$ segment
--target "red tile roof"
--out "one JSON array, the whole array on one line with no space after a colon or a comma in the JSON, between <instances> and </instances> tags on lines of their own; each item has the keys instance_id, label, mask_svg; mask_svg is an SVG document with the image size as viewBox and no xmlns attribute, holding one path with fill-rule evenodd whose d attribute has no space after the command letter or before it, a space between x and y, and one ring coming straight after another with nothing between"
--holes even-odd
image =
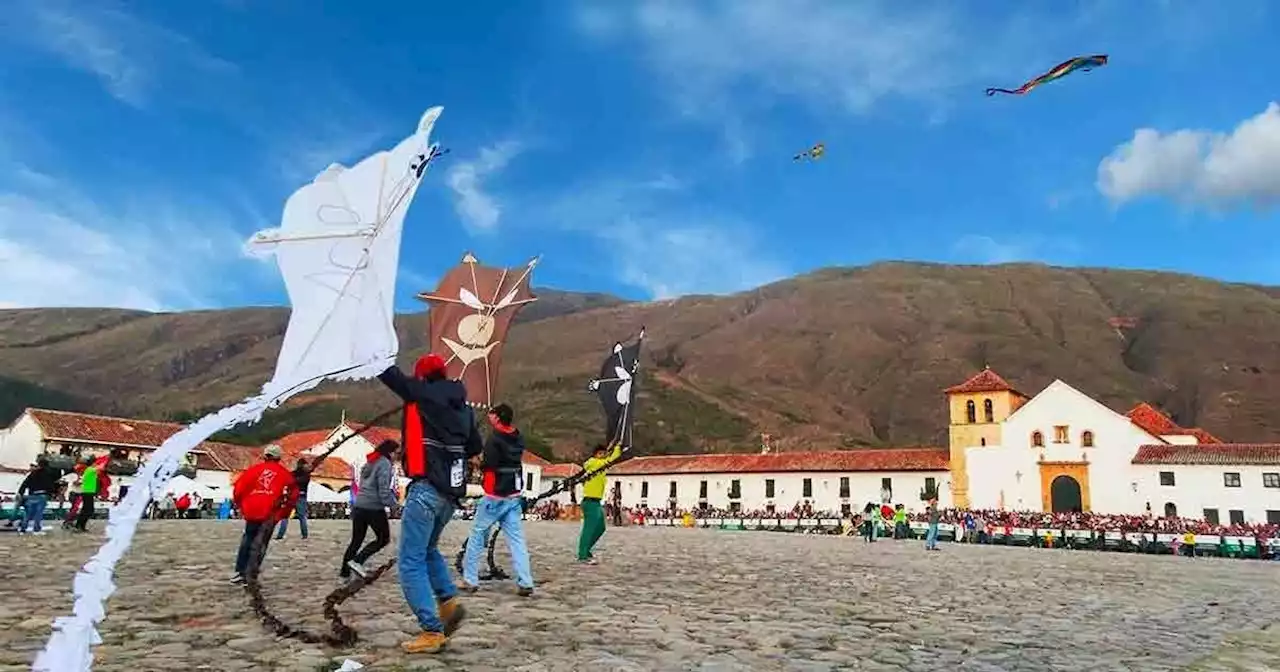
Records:
<instances>
[{"instance_id":1,"label":"red tile roof","mask_svg":"<svg viewBox=\"0 0 1280 672\"><path fill-rule=\"evenodd\" d=\"M542 476L544 479L551 478L568 478L582 471L581 466L573 463L552 463L547 466L543 467Z\"/></svg>"},{"instance_id":2,"label":"red tile roof","mask_svg":"<svg viewBox=\"0 0 1280 672\"><path fill-rule=\"evenodd\" d=\"M1176 435L1181 436L1194 436L1200 444L1218 444L1223 442L1219 439L1201 428L1184 428L1178 425L1168 416L1147 403L1143 402L1134 407L1126 415L1135 425L1156 437Z\"/></svg>"},{"instance_id":3,"label":"red tile roof","mask_svg":"<svg viewBox=\"0 0 1280 672\"><path fill-rule=\"evenodd\" d=\"M132 449L155 450L166 440L185 428L182 424L114 417L45 409L29 408L25 410L39 426L44 439L61 443L76 443L100 445L106 448L124 447ZM191 451L198 469L228 470L227 466L219 457L220 448L231 445L207 440Z\"/></svg>"},{"instance_id":4,"label":"red tile roof","mask_svg":"<svg viewBox=\"0 0 1280 672\"><path fill-rule=\"evenodd\" d=\"M1216 443L1207 445L1201 444L1164 444L1140 446L1132 461L1133 464L1165 465L1234 465L1245 466L1264 465L1268 466L1275 465L1280 466L1280 444L1242 444Z\"/></svg>"},{"instance_id":5,"label":"red tile roof","mask_svg":"<svg viewBox=\"0 0 1280 672\"><path fill-rule=\"evenodd\" d=\"M309 430L293 433L269 442L280 447L283 453L282 462L291 469L299 458L305 459L309 463L317 456L307 455L307 451L318 446L323 446L334 430ZM339 480L349 480L352 475L352 466L340 458L331 457L325 459L311 474L316 477ZM257 454L261 456L261 447ZM365 437L370 438L367 431Z\"/></svg>"},{"instance_id":6,"label":"red tile roof","mask_svg":"<svg viewBox=\"0 0 1280 672\"><path fill-rule=\"evenodd\" d=\"M1024 397L1026 396L1014 388L1004 379L988 367L963 383L944 389L945 394L979 393L1009 391Z\"/></svg>"},{"instance_id":7,"label":"red tile roof","mask_svg":"<svg viewBox=\"0 0 1280 672\"><path fill-rule=\"evenodd\" d=\"M618 465L609 471L616 475L633 475L695 473L772 473L795 472L922 471L946 471L949 467L949 451L943 448L922 447L918 448L848 450L844 451L788 452L763 454L708 454L638 457Z\"/></svg>"},{"instance_id":8,"label":"red tile roof","mask_svg":"<svg viewBox=\"0 0 1280 672\"><path fill-rule=\"evenodd\" d=\"M523 454L521 463L542 467L544 470L552 464L548 461L533 453L526 450Z\"/></svg>"}]
</instances>

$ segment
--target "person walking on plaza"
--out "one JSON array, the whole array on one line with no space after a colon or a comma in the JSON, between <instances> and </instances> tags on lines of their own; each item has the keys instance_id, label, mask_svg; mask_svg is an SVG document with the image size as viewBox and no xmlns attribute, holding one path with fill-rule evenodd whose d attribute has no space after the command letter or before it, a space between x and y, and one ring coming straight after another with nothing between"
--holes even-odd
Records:
<instances>
[{"instance_id":1,"label":"person walking on plaza","mask_svg":"<svg viewBox=\"0 0 1280 672\"><path fill-rule=\"evenodd\" d=\"M583 523L579 540L577 559L579 563L594 564L598 562L592 553L593 548L605 532L605 516L601 502L606 489L606 468L621 456L621 444L616 444L610 448L598 443L594 448L592 457L587 459L583 465L584 473L598 472L583 484L582 516Z\"/></svg>"},{"instance_id":2,"label":"person walking on plaza","mask_svg":"<svg viewBox=\"0 0 1280 672\"><path fill-rule=\"evenodd\" d=\"M402 590L406 601L418 620L422 633L401 646L408 653L439 653L466 616L446 562L438 547L441 535L466 491L466 471L469 458L480 454L483 449L474 413L467 400L466 387L460 382L446 378L446 362L433 352L416 361L413 377L406 376L394 363L378 376L379 380L404 401L402 463L405 476L410 479L403 505L398 560Z\"/></svg>"},{"instance_id":3,"label":"person walking on plaza","mask_svg":"<svg viewBox=\"0 0 1280 672\"><path fill-rule=\"evenodd\" d=\"M311 476L305 461L301 458L297 460L295 468L292 473L293 478L298 490L298 497L294 507L299 523L300 534L303 540L308 539L308 514L307 493ZM276 536L277 540L284 538L288 529L289 515L286 516L280 521Z\"/></svg>"},{"instance_id":4,"label":"person walking on plaza","mask_svg":"<svg viewBox=\"0 0 1280 672\"><path fill-rule=\"evenodd\" d=\"M925 546L926 550L939 550L937 544L940 515L937 499L930 499L927 506L928 524L928 529L926 535Z\"/></svg>"},{"instance_id":5,"label":"person walking on plaza","mask_svg":"<svg viewBox=\"0 0 1280 672\"><path fill-rule=\"evenodd\" d=\"M481 557L486 549L486 540L489 531L495 523L506 538L516 576L519 596L531 596L534 588L528 551L522 528L523 498L523 454L525 446L522 435L513 425L514 410L508 405L500 403L488 412L488 418L493 430L484 448L481 466L484 495L476 507L475 519L466 547L463 564L463 589L473 592L478 588L478 570Z\"/></svg>"},{"instance_id":6,"label":"person walking on plaza","mask_svg":"<svg viewBox=\"0 0 1280 672\"><path fill-rule=\"evenodd\" d=\"M86 532L88 521L95 515L95 501L101 495L105 495L109 486L109 479L105 472L105 463L94 461L91 456L86 455L82 458L86 465L81 477L80 500L80 510L76 518L75 530L79 532Z\"/></svg>"},{"instance_id":7,"label":"person walking on plaza","mask_svg":"<svg viewBox=\"0 0 1280 672\"><path fill-rule=\"evenodd\" d=\"M27 475L18 488L18 499L22 502L24 514L21 519L18 530L20 534L26 533L28 524L33 524L32 532L36 534L43 534L43 521L48 499L56 493L61 477L59 470L49 466L48 459L45 455L39 455L35 468Z\"/></svg>"},{"instance_id":8,"label":"person walking on plaza","mask_svg":"<svg viewBox=\"0 0 1280 672\"><path fill-rule=\"evenodd\" d=\"M241 513L245 523L235 563L235 572L229 581L233 584L244 584L253 543L265 525L270 525L277 510L289 511L296 501L298 490L292 474L280 463L282 451L278 445L267 445L263 451L263 460L253 465L242 473L233 486L232 498L235 506ZM260 551L264 556L271 536L268 532L263 534L263 545Z\"/></svg>"},{"instance_id":9,"label":"person walking on plaza","mask_svg":"<svg viewBox=\"0 0 1280 672\"><path fill-rule=\"evenodd\" d=\"M351 512L352 536L342 560L339 577L344 580L349 579L353 571L362 578L367 575L363 563L387 545L390 540L388 510L394 510L398 505L394 488L395 474L392 459L400 445L392 440L385 440L366 456L367 460L360 471L360 488ZM374 531L375 539L361 549L368 530Z\"/></svg>"}]
</instances>

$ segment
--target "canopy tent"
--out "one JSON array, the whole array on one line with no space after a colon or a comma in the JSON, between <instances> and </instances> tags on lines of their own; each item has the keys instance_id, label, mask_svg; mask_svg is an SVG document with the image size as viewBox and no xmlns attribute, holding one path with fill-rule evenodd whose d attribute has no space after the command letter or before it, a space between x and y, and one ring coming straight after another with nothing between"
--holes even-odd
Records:
<instances>
[{"instance_id":1,"label":"canopy tent","mask_svg":"<svg viewBox=\"0 0 1280 672\"><path fill-rule=\"evenodd\" d=\"M179 497L183 494L189 493L204 499L222 500L228 497L229 493L220 492L218 488L207 486L185 476L178 474L171 478L165 489L165 493Z\"/></svg>"},{"instance_id":2,"label":"canopy tent","mask_svg":"<svg viewBox=\"0 0 1280 672\"><path fill-rule=\"evenodd\" d=\"M322 484L315 481L311 481L308 486L307 493L307 499L309 503L347 503L350 497L345 493L339 493L334 491Z\"/></svg>"}]
</instances>

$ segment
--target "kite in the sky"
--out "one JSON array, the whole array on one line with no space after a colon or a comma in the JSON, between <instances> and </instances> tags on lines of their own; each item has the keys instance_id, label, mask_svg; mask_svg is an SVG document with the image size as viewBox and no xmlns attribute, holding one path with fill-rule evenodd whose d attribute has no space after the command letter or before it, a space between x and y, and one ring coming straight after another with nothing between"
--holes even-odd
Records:
<instances>
[{"instance_id":1,"label":"kite in the sky","mask_svg":"<svg viewBox=\"0 0 1280 672\"><path fill-rule=\"evenodd\" d=\"M992 96L996 93L1002 93L1016 95L1023 95L1040 85L1057 80L1076 71L1085 72L1106 65L1108 61L1108 56L1103 54L1073 58L1058 65L1046 73L1027 82L1014 90L999 88L986 88L986 95Z\"/></svg>"},{"instance_id":2,"label":"kite in the sky","mask_svg":"<svg viewBox=\"0 0 1280 672\"><path fill-rule=\"evenodd\" d=\"M292 308L272 378L264 385L260 394L201 418L164 441L137 473L133 487L110 512L103 545L75 576L73 615L55 619L52 635L32 667L39 672L89 672L92 662L91 647L102 643L96 627L105 617L105 603L116 587L113 580L115 566L128 549L153 491L161 493L189 451L217 432L241 423L257 421L265 411L327 380L355 380L375 377L397 356L399 344L392 320L402 224L428 164L440 151L428 142L430 133L443 108L434 106L423 114L414 133L389 150L376 153L348 169L335 164L293 194L285 204L281 227L256 234L248 243L249 249L275 254Z\"/></svg>"},{"instance_id":3,"label":"kite in the sky","mask_svg":"<svg viewBox=\"0 0 1280 672\"><path fill-rule=\"evenodd\" d=\"M821 158L825 152L825 145L821 142L806 150L797 154L793 158L794 161L798 161L804 159L809 159L816 160Z\"/></svg>"}]
</instances>

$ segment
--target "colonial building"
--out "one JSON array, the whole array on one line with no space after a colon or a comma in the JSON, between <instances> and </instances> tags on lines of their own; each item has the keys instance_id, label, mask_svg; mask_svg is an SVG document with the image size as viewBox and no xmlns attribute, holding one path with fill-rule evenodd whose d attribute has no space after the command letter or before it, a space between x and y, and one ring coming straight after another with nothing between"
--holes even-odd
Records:
<instances>
[{"instance_id":1,"label":"colonial building","mask_svg":"<svg viewBox=\"0 0 1280 672\"><path fill-rule=\"evenodd\" d=\"M868 502L879 505L885 497L912 510L921 510L923 491L938 491L942 506L950 505L950 494L945 486L949 476L946 448L918 448L752 454L712 454L636 457L611 468L609 477L619 484L623 506L659 509L715 509L733 511L786 513L798 504L820 511L849 513L862 510Z\"/></svg>"},{"instance_id":2,"label":"colonial building","mask_svg":"<svg viewBox=\"0 0 1280 672\"><path fill-rule=\"evenodd\" d=\"M946 390L950 412L950 479L957 506L1062 512L1075 510L1127 514L1178 515L1226 522L1280 522L1280 444L1229 444L1201 429L1183 427L1144 402L1122 415L1058 379L1029 399L993 371L986 369L964 383Z\"/></svg>"},{"instance_id":3,"label":"colonial building","mask_svg":"<svg viewBox=\"0 0 1280 672\"><path fill-rule=\"evenodd\" d=\"M119 483L127 485L138 468L165 440L183 429L183 425L42 409L28 408L0 434L0 466L10 472L26 472L42 453L71 464L80 455L100 456L108 453L112 458L109 469ZM233 468L256 449L215 442L204 442L190 452L180 472L206 487L229 492Z\"/></svg>"}]
</instances>

